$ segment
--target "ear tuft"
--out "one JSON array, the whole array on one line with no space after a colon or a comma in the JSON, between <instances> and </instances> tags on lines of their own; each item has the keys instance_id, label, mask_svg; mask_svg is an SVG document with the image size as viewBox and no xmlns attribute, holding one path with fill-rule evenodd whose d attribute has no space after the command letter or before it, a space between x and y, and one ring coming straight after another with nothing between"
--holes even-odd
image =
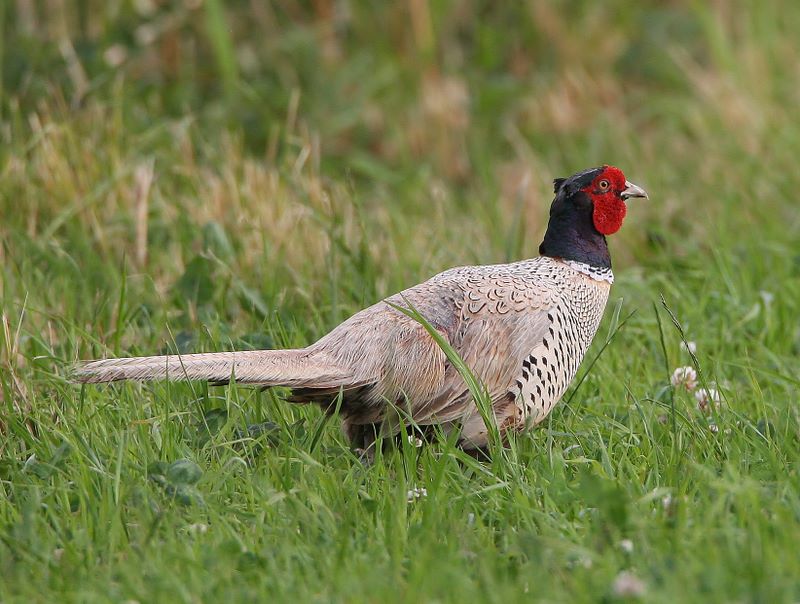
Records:
<instances>
[{"instance_id":1,"label":"ear tuft","mask_svg":"<svg viewBox=\"0 0 800 604\"><path fill-rule=\"evenodd\" d=\"M557 178L553 180L554 188L554 194L558 194L562 186L567 179L565 178Z\"/></svg>"}]
</instances>

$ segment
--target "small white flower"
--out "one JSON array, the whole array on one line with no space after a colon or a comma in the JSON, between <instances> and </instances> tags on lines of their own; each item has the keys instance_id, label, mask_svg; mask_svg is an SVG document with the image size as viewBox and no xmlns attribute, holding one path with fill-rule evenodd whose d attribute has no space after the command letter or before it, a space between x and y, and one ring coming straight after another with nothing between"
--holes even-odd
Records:
<instances>
[{"instance_id":1,"label":"small white flower","mask_svg":"<svg viewBox=\"0 0 800 604\"><path fill-rule=\"evenodd\" d=\"M113 44L106 49L103 53L103 58L107 65L111 67L118 67L124 63L128 57L128 53L125 47L121 44Z\"/></svg>"},{"instance_id":2,"label":"small white flower","mask_svg":"<svg viewBox=\"0 0 800 604\"><path fill-rule=\"evenodd\" d=\"M153 15L157 9L156 3L152 0L134 0L133 5L136 11L140 16L147 17Z\"/></svg>"},{"instance_id":3,"label":"small white flower","mask_svg":"<svg viewBox=\"0 0 800 604\"><path fill-rule=\"evenodd\" d=\"M662 506L665 511L670 511L672 507L673 503L673 499L672 495L668 493L668 494L664 495L661 500Z\"/></svg>"},{"instance_id":4,"label":"small white flower","mask_svg":"<svg viewBox=\"0 0 800 604\"><path fill-rule=\"evenodd\" d=\"M714 388L700 388L694 394L697 404L699 410L705 413L710 413L712 404L717 409L719 409L721 402L721 398L718 391Z\"/></svg>"},{"instance_id":5,"label":"small white flower","mask_svg":"<svg viewBox=\"0 0 800 604\"><path fill-rule=\"evenodd\" d=\"M195 523L187 526L186 528L187 532L194 534L205 534L208 530L208 525L201 523Z\"/></svg>"},{"instance_id":6,"label":"small white flower","mask_svg":"<svg viewBox=\"0 0 800 604\"><path fill-rule=\"evenodd\" d=\"M159 34L158 30L152 25L146 23L141 25L134 30L134 37L139 45L144 46L148 46L155 42Z\"/></svg>"},{"instance_id":7,"label":"small white flower","mask_svg":"<svg viewBox=\"0 0 800 604\"><path fill-rule=\"evenodd\" d=\"M423 446L423 440L413 435L409 435L408 438L408 442L412 445L417 448L419 448Z\"/></svg>"},{"instance_id":8,"label":"small white flower","mask_svg":"<svg viewBox=\"0 0 800 604\"><path fill-rule=\"evenodd\" d=\"M621 550L629 554L633 553L634 549L634 545L631 539L623 539L619 544Z\"/></svg>"},{"instance_id":9,"label":"small white flower","mask_svg":"<svg viewBox=\"0 0 800 604\"><path fill-rule=\"evenodd\" d=\"M614 595L619 598L638 597L642 597L645 593L647 588L644 582L629 571L623 571L617 575L614 581L612 589Z\"/></svg>"},{"instance_id":10,"label":"small white flower","mask_svg":"<svg viewBox=\"0 0 800 604\"><path fill-rule=\"evenodd\" d=\"M697 384L697 375L695 369L690 366L683 366L675 369L670 380L673 387L683 386L688 391L693 391Z\"/></svg>"},{"instance_id":11,"label":"small white flower","mask_svg":"<svg viewBox=\"0 0 800 604\"><path fill-rule=\"evenodd\" d=\"M688 341L684 342L682 341L680 345L682 349L687 351L692 354L695 354L697 349L696 343L693 341Z\"/></svg>"},{"instance_id":12,"label":"small white flower","mask_svg":"<svg viewBox=\"0 0 800 604\"><path fill-rule=\"evenodd\" d=\"M423 487L419 488L417 486L412 489L407 491L407 501L410 503L418 499L422 498L427 497L427 489Z\"/></svg>"}]
</instances>

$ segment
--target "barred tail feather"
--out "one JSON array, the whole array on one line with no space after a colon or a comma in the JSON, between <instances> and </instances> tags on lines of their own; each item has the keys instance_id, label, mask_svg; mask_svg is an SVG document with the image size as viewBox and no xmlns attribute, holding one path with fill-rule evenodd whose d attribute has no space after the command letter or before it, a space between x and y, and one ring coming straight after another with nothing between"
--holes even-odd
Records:
<instances>
[{"instance_id":1,"label":"barred tail feather","mask_svg":"<svg viewBox=\"0 0 800 604\"><path fill-rule=\"evenodd\" d=\"M326 354L305 349L225 352L126 358L91 361L78 367L73 376L74 380L81 383L100 383L124 380L150 381L159 380L203 380L226 383L234 379L239 383L298 388L332 388L347 387L353 383L352 372L338 364Z\"/></svg>"}]
</instances>

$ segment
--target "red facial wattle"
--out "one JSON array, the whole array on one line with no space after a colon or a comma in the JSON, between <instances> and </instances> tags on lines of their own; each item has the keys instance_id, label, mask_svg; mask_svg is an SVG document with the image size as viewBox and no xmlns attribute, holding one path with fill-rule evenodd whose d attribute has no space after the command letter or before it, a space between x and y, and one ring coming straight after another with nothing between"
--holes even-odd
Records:
<instances>
[{"instance_id":1,"label":"red facial wattle","mask_svg":"<svg viewBox=\"0 0 800 604\"><path fill-rule=\"evenodd\" d=\"M589 195L593 203L593 223L598 232L604 235L610 235L616 233L621 227L627 212L627 207L621 195L622 191L626 189L626 179L621 170L609 165L602 173L593 180L591 184L582 190Z\"/></svg>"},{"instance_id":2,"label":"red facial wattle","mask_svg":"<svg viewBox=\"0 0 800 604\"><path fill-rule=\"evenodd\" d=\"M596 229L603 235L610 235L616 233L621 227L627 211L627 207L624 201L615 193L611 192L600 196L593 196L594 205L593 216L593 221Z\"/></svg>"}]
</instances>

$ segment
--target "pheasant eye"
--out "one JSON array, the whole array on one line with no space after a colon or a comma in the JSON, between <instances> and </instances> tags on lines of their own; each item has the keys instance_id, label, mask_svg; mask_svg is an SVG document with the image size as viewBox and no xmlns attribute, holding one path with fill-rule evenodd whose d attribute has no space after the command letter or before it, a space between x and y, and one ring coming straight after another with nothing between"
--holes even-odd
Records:
<instances>
[{"instance_id":1,"label":"pheasant eye","mask_svg":"<svg viewBox=\"0 0 800 604\"><path fill-rule=\"evenodd\" d=\"M602 179L604 180L599 181L598 185L600 189L604 191L608 189L610 185L609 181L605 179Z\"/></svg>"}]
</instances>

